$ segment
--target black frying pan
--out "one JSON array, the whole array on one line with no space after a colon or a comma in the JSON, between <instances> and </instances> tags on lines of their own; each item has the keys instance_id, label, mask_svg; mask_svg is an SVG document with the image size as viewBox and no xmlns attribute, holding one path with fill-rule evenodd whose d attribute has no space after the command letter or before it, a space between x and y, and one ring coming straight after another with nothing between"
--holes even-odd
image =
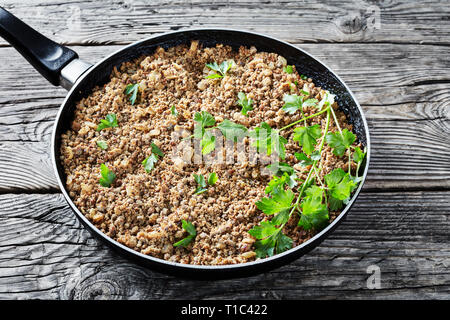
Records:
<instances>
[{"instance_id":1,"label":"black frying pan","mask_svg":"<svg viewBox=\"0 0 450 320\"><path fill-rule=\"evenodd\" d=\"M366 177L371 153L368 127L362 110L351 91L337 75L317 59L297 47L271 37L255 33L224 29L202 29L179 31L155 36L136 42L121 49L93 65L80 60L75 52L46 38L0 7L0 34L24 56L41 74L55 86L61 85L69 91L57 115L52 138L52 159L57 180L63 195L77 217L91 232L120 253L136 261L159 271L184 277L209 278L225 278L250 275L269 270L291 262L316 247L334 230L347 214L360 192ZM348 204L337 218L326 228L309 240L294 248L271 257L247 263L219 266L200 266L175 263L145 255L131 249L108 237L94 226L78 209L69 196L65 186L65 174L59 160L60 138L61 134L69 129L75 104L82 98L90 94L93 87L107 83L113 67L141 56L152 54L157 47L167 48L181 44L190 44L191 40L199 40L205 47L214 46L218 43L229 45L236 49L240 46L254 46L260 51L274 52L285 57L289 64L295 64L297 70L313 79L314 83L336 95L336 99L341 109L347 116L360 142L367 147L367 155L363 168L362 181Z\"/></svg>"}]
</instances>

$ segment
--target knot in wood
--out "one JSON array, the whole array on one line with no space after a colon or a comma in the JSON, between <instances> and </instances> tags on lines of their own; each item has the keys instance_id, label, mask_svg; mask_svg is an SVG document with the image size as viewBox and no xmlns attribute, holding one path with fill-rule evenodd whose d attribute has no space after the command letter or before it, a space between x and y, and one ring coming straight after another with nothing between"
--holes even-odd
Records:
<instances>
[{"instance_id":1,"label":"knot in wood","mask_svg":"<svg viewBox=\"0 0 450 320\"><path fill-rule=\"evenodd\" d=\"M342 33L347 34L352 34L357 33L363 29L364 21L362 20L364 20L362 16L359 12L355 11L354 12L350 12L343 16L341 16L334 20L337 27Z\"/></svg>"},{"instance_id":2,"label":"knot in wood","mask_svg":"<svg viewBox=\"0 0 450 320\"><path fill-rule=\"evenodd\" d=\"M74 298L78 300L103 300L120 299L124 294L122 291L121 286L117 282L112 279L97 279L90 280L90 279L83 282L81 286L77 291Z\"/></svg>"}]
</instances>

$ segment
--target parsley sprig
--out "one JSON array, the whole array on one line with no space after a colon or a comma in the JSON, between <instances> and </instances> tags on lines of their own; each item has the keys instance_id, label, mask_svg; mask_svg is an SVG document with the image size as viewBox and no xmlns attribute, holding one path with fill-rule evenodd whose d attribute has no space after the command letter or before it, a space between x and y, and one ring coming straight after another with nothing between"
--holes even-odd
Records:
<instances>
[{"instance_id":1,"label":"parsley sprig","mask_svg":"<svg viewBox=\"0 0 450 320\"><path fill-rule=\"evenodd\" d=\"M356 136L351 132L347 129L345 129L340 132L330 133L327 134L326 139L327 143L333 148L333 153L338 156L343 156L344 152L355 142L356 138Z\"/></svg>"},{"instance_id":2,"label":"parsley sprig","mask_svg":"<svg viewBox=\"0 0 450 320\"><path fill-rule=\"evenodd\" d=\"M164 157L164 154L157 145L152 142L151 144L151 148L152 152L151 155L144 159L142 163L146 172L148 173L152 170L159 159L159 155L160 157Z\"/></svg>"},{"instance_id":3,"label":"parsley sprig","mask_svg":"<svg viewBox=\"0 0 450 320\"><path fill-rule=\"evenodd\" d=\"M175 247L181 246L185 247L196 237L197 233L195 228L193 224L188 221L184 220L182 220L182 228L186 231L188 232L188 236L177 242L172 245Z\"/></svg>"},{"instance_id":4,"label":"parsley sprig","mask_svg":"<svg viewBox=\"0 0 450 320\"><path fill-rule=\"evenodd\" d=\"M194 116L194 120L196 124L194 128L194 133L192 137L200 140L200 146L204 155L208 154L215 150L216 145L215 140L216 138L213 130L217 129L220 130L224 137L229 140L236 142L240 139L246 136L248 129L244 126L233 122L227 119L224 120L215 127L216 121L212 115L205 111L200 111L202 112L197 112Z\"/></svg>"},{"instance_id":5,"label":"parsley sprig","mask_svg":"<svg viewBox=\"0 0 450 320\"><path fill-rule=\"evenodd\" d=\"M304 116L299 120L295 121L276 131L278 135L282 131L304 122L304 126L294 127L293 140L297 142L304 152L294 154L302 167L308 168L306 180L302 181L297 178L296 170L285 163L280 162L273 164L268 167L274 173L265 190L267 196L257 201L256 206L271 220L264 220L248 232L258 240L254 243L256 256L260 259L292 248L293 242L282 230L295 212L299 216L298 225L306 230L321 230L329 224L329 212L341 209L348 201L361 179L357 175L366 154L358 147L352 147L356 140L356 136L346 129L342 130L332 107L335 96L326 91L324 96L320 102L314 101L314 104L320 111L310 116ZM322 179L320 173L322 169L321 162L325 142L332 148L335 155L342 157L347 149L349 154L349 167L347 172L340 168L334 169ZM272 145L271 137L273 129L264 123L258 131L256 127L254 133L250 132L250 136L256 136L254 143L257 147L269 149L268 145ZM288 105L285 109L297 111L303 107L304 98L290 96L285 102L297 105ZM324 130L318 125L307 126L306 120L317 116L326 112L327 116ZM356 175L352 177L351 166L351 159L357 164ZM329 132L332 117L339 131ZM257 135L262 128L269 132L264 139Z\"/></svg>"},{"instance_id":6,"label":"parsley sprig","mask_svg":"<svg viewBox=\"0 0 450 320\"><path fill-rule=\"evenodd\" d=\"M256 148L258 152L265 152L269 157L275 151L281 159L285 159L285 144L287 143L287 139L280 134L280 130L274 129L269 126L266 122L262 122L260 126L249 132L249 135L252 140L251 145Z\"/></svg>"},{"instance_id":7,"label":"parsley sprig","mask_svg":"<svg viewBox=\"0 0 450 320\"><path fill-rule=\"evenodd\" d=\"M133 106L135 104L138 94L140 85L137 83L135 84L128 84L125 89L124 91L127 96L129 96L129 100Z\"/></svg>"},{"instance_id":8,"label":"parsley sprig","mask_svg":"<svg viewBox=\"0 0 450 320\"><path fill-rule=\"evenodd\" d=\"M250 97L249 99L244 92L239 92L238 95L239 101L238 99L237 104L242 107L241 113L246 116L247 116L248 111L253 110L253 101Z\"/></svg>"},{"instance_id":9,"label":"parsley sprig","mask_svg":"<svg viewBox=\"0 0 450 320\"><path fill-rule=\"evenodd\" d=\"M103 141L100 140L96 141L97 146L101 149L104 150L106 150L108 147L108 145L106 141Z\"/></svg>"},{"instance_id":10,"label":"parsley sprig","mask_svg":"<svg viewBox=\"0 0 450 320\"><path fill-rule=\"evenodd\" d=\"M105 119L101 119L99 124L98 125L96 130L99 131L104 130L102 129L108 128L117 127L118 125L116 114L113 113L106 115Z\"/></svg>"},{"instance_id":11,"label":"parsley sprig","mask_svg":"<svg viewBox=\"0 0 450 320\"><path fill-rule=\"evenodd\" d=\"M359 177L358 179L359 171L361 164L362 164L367 152L365 148L364 152L358 147L356 147L355 149L354 147L353 160L354 161L357 163L356 174L354 181L356 182L360 182Z\"/></svg>"},{"instance_id":12,"label":"parsley sprig","mask_svg":"<svg viewBox=\"0 0 450 320\"><path fill-rule=\"evenodd\" d=\"M101 185L104 187L110 187L114 181L115 181L116 177L115 173L111 170L104 164L101 164L100 170L101 176L101 177L99 180L100 185Z\"/></svg>"},{"instance_id":13,"label":"parsley sprig","mask_svg":"<svg viewBox=\"0 0 450 320\"><path fill-rule=\"evenodd\" d=\"M172 105L170 109L171 113L171 115L174 115L172 116L178 117L179 114L174 105Z\"/></svg>"},{"instance_id":14,"label":"parsley sprig","mask_svg":"<svg viewBox=\"0 0 450 320\"><path fill-rule=\"evenodd\" d=\"M285 65L287 66L283 67L283 71L289 74L292 74L294 70L293 69L293 65Z\"/></svg>"},{"instance_id":15,"label":"parsley sprig","mask_svg":"<svg viewBox=\"0 0 450 320\"><path fill-rule=\"evenodd\" d=\"M294 129L293 140L298 142L302 148L305 154L311 155L314 150L314 148L317 143L317 139L321 137L322 133L320 125L316 124L317 125L310 126L298 127Z\"/></svg>"},{"instance_id":16,"label":"parsley sprig","mask_svg":"<svg viewBox=\"0 0 450 320\"><path fill-rule=\"evenodd\" d=\"M235 64L233 60L229 60L227 61L223 61L220 65L215 62L211 63L207 63L206 66L207 67L212 70L216 71L216 73L206 76L207 79L223 78L226 74L232 67Z\"/></svg>"},{"instance_id":17,"label":"parsley sprig","mask_svg":"<svg viewBox=\"0 0 450 320\"><path fill-rule=\"evenodd\" d=\"M300 92L300 97L296 94L286 94L283 96L283 100L285 103L282 109L289 114L293 114L299 110L301 110L303 116L304 107L313 106L317 106L319 101L314 98L308 98L310 94L309 89L305 83L303 88Z\"/></svg>"},{"instance_id":18,"label":"parsley sprig","mask_svg":"<svg viewBox=\"0 0 450 320\"><path fill-rule=\"evenodd\" d=\"M265 190L266 196L256 202L255 206L266 215L266 219L247 232L257 239L254 245L256 256L262 258L283 252L293 247L293 240L283 232L286 225L294 215L298 215L298 226L306 230L320 230L328 225L330 211L340 210L348 201L361 180L358 176L360 167L365 159L366 151L354 146L357 137L345 127L342 131L333 107L335 97L326 90L320 101L310 98L309 88L305 84L299 95L285 95L283 110L291 114L300 110L302 118L279 128L272 128L266 121L249 131L246 127L226 119L217 124L215 118L206 111L197 112L194 116L195 124L193 137L199 139L203 155L212 152L216 146L214 130L220 130L226 139L235 141L248 135L252 146L270 156L274 153L282 160L286 158L286 145L288 140L282 132L293 127L292 140L298 143L303 151L293 154L305 171L299 172L288 164L283 162L277 162L267 167L274 173ZM348 172L338 167L326 175L322 174L323 169L322 164L325 142L337 157L342 157L348 150ZM217 181L216 173L211 173L207 180L203 175L193 174L197 185L195 194L201 194ZM253 101L241 91L238 95L238 105L242 107L241 113L245 115L253 108ZM229 69L228 65L214 63L207 66L218 72L212 78L222 78ZM325 130L321 124L308 125L307 120L318 116L326 113ZM317 112L307 117L304 113L304 107L316 107ZM329 131L332 118L338 130L335 132ZM351 162L356 163L356 175L352 175ZM306 174L305 181L297 178Z\"/></svg>"},{"instance_id":19,"label":"parsley sprig","mask_svg":"<svg viewBox=\"0 0 450 320\"><path fill-rule=\"evenodd\" d=\"M213 172L209 175L208 179L204 178L206 177L202 175L193 174L195 180L197 184L197 187L195 191L195 194L200 194L206 191L209 184L210 186L214 186L218 179L217 174Z\"/></svg>"}]
</instances>

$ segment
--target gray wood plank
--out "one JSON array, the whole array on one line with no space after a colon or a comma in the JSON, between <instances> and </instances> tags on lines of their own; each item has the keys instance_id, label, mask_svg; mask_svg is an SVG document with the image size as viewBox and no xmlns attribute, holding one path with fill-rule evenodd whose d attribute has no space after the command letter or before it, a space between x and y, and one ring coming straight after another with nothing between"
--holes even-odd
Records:
<instances>
[{"instance_id":1,"label":"gray wood plank","mask_svg":"<svg viewBox=\"0 0 450 320\"><path fill-rule=\"evenodd\" d=\"M0 59L3 68L0 77L0 299L18 298L83 299L178 299L190 298L211 299L303 299L307 298L404 299L450 299L450 271L449 227L450 201L450 61L447 54L450 41L450 3L434 1L396 1L368 2L359 0L332 2L315 1L203 0L152 0L88 2L69 0L64 2L29 0L22 2L7 0L2 5L50 38L62 43L89 45L75 48L82 58L94 62L123 45L159 33L193 27L228 27L270 34L300 46L318 57L338 73L354 91L368 118L373 144L373 160L365 188L346 220L321 246L294 262L271 272L247 278L216 281L181 280L140 267L121 257L96 240L78 222L59 193L49 158L50 138L54 118L66 92L60 88L54 88L43 79L0 38ZM367 289L368 266L381 267L381 289ZM374 29L371 18L380 23Z\"/></svg>"},{"instance_id":2,"label":"gray wood plank","mask_svg":"<svg viewBox=\"0 0 450 320\"><path fill-rule=\"evenodd\" d=\"M226 27L268 33L291 41L302 42L387 42L427 44L432 43L450 44L450 22L447 18L450 14L450 6L447 2L429 1L384 1L372 2L359 0L329 1L231 0L182 0L156 0L84 2L77 0L59 1L55 0L45 1L31 0L19 3L13 0L6 0L1 3L13 13L48 36L60 42L74 44L94 44L128 43L152 34L194 27Z\"/></svg>"},{"instance_id":3,"label":"gray wood plank","mask_svg":"<svg viewBox=\"0 0 450 320\"><path fill-rule=\"evenodd\" d=\"M362 193L344 222L331 236L309 254L288 265L267 273L250 277L217 281L184 280L154 272L124 259L96 240L81 225L70 210L60 194L0 194L0 298L81 299L178 299L189 298L212 299L228 298L265 299L344 298L367 299L381 298L390 299L450 299L450 259L449 236L450 192L406 192L402 193ZM381 272L381 289L367 289L368 266L377 265Z\"/></svg>"},{"instance_id":4,"label":"gray wood plank","mask_svg":"<svg viewBox=\"0 0 450 320\"><path fill-rule=\"evenodd\" d=\"M365 187L370 190L431 188L446 189L450 187L450 90L447 83L450 72L450 61L446 60L447 48L442 46L401 45L386 44L297 44L318 57L338 73L351 88L362 105L369 122L373 145L373 159L369 176ZM0 48L0 57L4 64L0 79L0 192L34 192L38 190L57 191L49 157L50 141L54 118L65 95L65 90L53 87L36 72L11 48ZM89 47L75 47L81 56L93 62L122 46Z\"/></svg>"}]
</instances>

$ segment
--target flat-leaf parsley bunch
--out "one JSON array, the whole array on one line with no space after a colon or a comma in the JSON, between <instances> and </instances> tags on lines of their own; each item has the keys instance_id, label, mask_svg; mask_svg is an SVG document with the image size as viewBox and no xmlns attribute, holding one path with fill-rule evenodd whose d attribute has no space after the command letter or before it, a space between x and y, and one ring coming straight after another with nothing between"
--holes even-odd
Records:
<instances>
[{"instance_id":1,"label":"flat-leaf parsley bunch","mask_svg":"<svg viewBox=\"0 0 450 320\"><path fill-rule=\"evenodd\" d=\"M195 138L199 140L202 154L207 155L216 149L214 130L219 130L226 139L236 142L246 136L250 138L250 143L257 151L269 155L276 154L279 160L267 167L274 174L265 189L266 196L256 202L256 206L269 218L247 232L258 240L254 243L256 258L262 258L283 252L293 247L293 240L282 231L293 216L298 215L298 225L305 230L319 231L329 224L329 212L340 210L349 200L362 178L357 175L367 152L355 146L356 136L347 129L341 129L333 107L335 96L325 90L321 100L310 97L309 87L305 84L298 94L287 94L283 97L284 105L282 109L290 115L300 112L301 118L279 129L273 128L267 123L263 122L252 130L226 119L217 124L215 118L206 111L197 112L194 117L194 134L186 139ZM340 168L335 169L322 177L322 161L325 142L337 157L348 156L348 167L346 171ZM286 145L289 141L281 133L289 128L293 128L292 140L301 147L302 152L293 154L303 169L299 172L288 164L280 161L286 158ZM200 194L207 190L208 184L213 185L217 179L214 172L207 181L204 176L193 174L198 186L195 193ZM231 68L231 62L224 62L219 65L217 63L207 64L207 67L217 72L207 78L222 78ZM244 92L239 92L237 104L242 107L241 114L248 116L247 112L253 109L254 101L246 96ZM326 113L325 129L318 124L308 125L307 120ZM307 106L316 108L317 112L306 117L304 111ZM331 118L337 128L336 132L330 130ZM186 242L190 242L196 235L191 231ZM357 165L353 176L351 162ZM292 67L284 70L288 73L293 73ZM300 175L307 175L305 180L298 179ZM300 78L306 79L305 75Z\"/></svg>"},{"instance_id":2,"label":"flat-leaf parsley bunch","mask_svg":"<svg viewBox=\"0 0 450 320\"><path fill-rule=\"evenodd\" d=\"M266 152L269 156L274 150L282 161L286 156L285 145L288 141L280 133L289 128L294 127L292 138L302 149L303 153L295 153L296 158L305 171L301 172L308 175L304 181L297 178L298 174L295 169L286 163L278 162L268 167L274 173L265 190L267 196L256 202L257 208L270 218L249 230L250 234L258 240L254 243L256 256L262 258L283 252L293 247L293 240L282 232L288 222L296 213L299 217L298 225L305 230L314 230L319 231L329 224L329 212L339 210L349 201L351 194L356 188L362 179L357 175L366 153L353 145L357 137L347 129L342 130L340 126L333 108L334 96L327 91L320 102L316 99L308 98L309 93L304 86L300 96L294 95L285 95L283 110L292 115L300 110L302 118L279 129L273 129L266 122L248 133L252 140L252 145ZM320 173L323 169L321 163L325 142L329 145L336 156L341 157L348 155L348 170L344 171L340 168L334 169L322 179ZM316 117L326 112L326 122L324 131L319 124L308 126L306 120ZM304 115L304 107L317 107L317 112L309 116ZM331 117L338 128L337 132L330 132ZM351 165L352 161L357 164L356 174L352 176ZM260 134L261 130L265 130L264 134Z\"/></svg>"}]
</instances>

